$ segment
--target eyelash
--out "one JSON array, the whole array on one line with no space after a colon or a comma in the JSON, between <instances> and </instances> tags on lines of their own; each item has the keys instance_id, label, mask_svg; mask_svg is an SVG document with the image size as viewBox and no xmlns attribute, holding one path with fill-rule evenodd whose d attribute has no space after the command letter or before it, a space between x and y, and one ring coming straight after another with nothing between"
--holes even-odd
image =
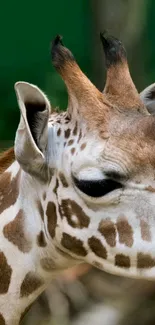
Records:
<instances>
[{"instance_id":1,"label":"eyelash","mask_svg":"<svg viewBox=\"0 0 155 325\"><path fill-rule=\"evenodd\" d=\"M92 197L97 198L101 197L115 190L123 187L124 186L120 183L116 181L111 179L97 180L90 181L88 180L78 180L78 179L74 177L74 182L77 188L81 191L87 195Z\"/></svg>"}]
</instances>

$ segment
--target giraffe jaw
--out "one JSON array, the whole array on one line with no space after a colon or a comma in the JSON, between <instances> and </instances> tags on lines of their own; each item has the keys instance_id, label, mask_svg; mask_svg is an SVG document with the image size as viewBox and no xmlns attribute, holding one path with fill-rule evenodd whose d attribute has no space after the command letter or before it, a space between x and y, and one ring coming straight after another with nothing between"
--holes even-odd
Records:
<instances>
[{"instance_id":1,"label":"giraffe jaw","mask_svg":"<svg viewBox=\"0 0 155 325\"><path fill-rule=\"evenodd\" d=\"M91 263L96 267L102 271L106 271L105 272L113 275L126 277L136 279L146 280L155 281L155 266L151 268L145 269L137 269L137 267L135 266L133 266L128 269L117 267L109 262L108 261L104 261L103 265L101 262L95 262Z\"/></svg>"}]
</instances>

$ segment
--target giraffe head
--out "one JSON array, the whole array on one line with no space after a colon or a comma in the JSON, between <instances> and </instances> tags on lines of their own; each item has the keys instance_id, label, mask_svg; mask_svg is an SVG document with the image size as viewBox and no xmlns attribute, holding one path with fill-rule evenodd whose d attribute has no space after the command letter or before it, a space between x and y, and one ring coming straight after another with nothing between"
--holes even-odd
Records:
<instances>
[{"instance_id":1,"label":"giraffe head","mask_svg":"<svg viewBox=\"0 0 155 325\"><path fill-rule=\"evenodd\" d=\"M43 189L44 201L42 205L43 215L47 236L58 249L68 254L78 261L84 261L111 273L133 277L155 278L155 119L148 111L142 102L132 80L129 72L125 50L121 42L114 38L101 35L105 56L107 75L106 85L103 94L92 84L80 69L71 52L63 46L61 38L57 36L52 45L52 63L66 84L69 99L67 112L63 113L50 112L50 104L45 94L36 86L23 82L16 83L15 88L21 113L21 120L16 134L15 147L16 158L24 172L31 177L31 186L37 186Z\"/></svg>"}]
</instances>

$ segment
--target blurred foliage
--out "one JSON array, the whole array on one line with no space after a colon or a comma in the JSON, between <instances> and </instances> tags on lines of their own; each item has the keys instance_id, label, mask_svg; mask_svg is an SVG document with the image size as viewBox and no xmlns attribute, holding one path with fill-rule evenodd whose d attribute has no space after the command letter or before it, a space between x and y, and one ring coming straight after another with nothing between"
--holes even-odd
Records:
<instances>
[{"instance_id":1,"label":"blurred foliage","mask_svg":"<svg viewBox=\"0 0 155 325\"><path fill-rule=\"evenodd\" d=\"M70 270L67 278L63 275L54 280L51 285L32 307L31 309L24 319L23 325L83 325L87 324L92 325L155 325L155 283L150 281L134 280L107 274L92 267L90 270L79 277L73 279L73 275L75 269Z\"/></svg>"}]
</instances>

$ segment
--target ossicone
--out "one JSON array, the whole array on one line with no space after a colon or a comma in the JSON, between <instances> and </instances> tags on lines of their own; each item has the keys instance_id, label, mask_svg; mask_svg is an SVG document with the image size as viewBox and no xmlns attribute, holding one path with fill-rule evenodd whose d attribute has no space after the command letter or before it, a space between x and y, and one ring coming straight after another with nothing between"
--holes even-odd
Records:
<instances>
[{"instance_id":1,"label":"ossicone","mask_svg":"<svg viewBox=\"0 0 155 325\"><path fill-rule=\"evenodd\" d=\"M51 54L52 62L55 68L58 70L62 68L63 68L64 64L69 61L74 61L74 59L73 55L70 51L70 50L66 48L63 44L62 40L62 36L61 35L57 35L53 41L51 45Z\"/></svg>"},{"instance_id":2,"label":"ossicone","mask_svg":"<svg viewBox=\"0 0 155 325\"><path fill-rule=\"evenodd\" d=\"M103 33L100 33L100 37L103 47L104 52L105 54L106 66L109 67L110 65L114 65L126 60L126 51L121 41L116 38L112 36L109 36L105 30Z\"/></svg>"}]
</instances>

